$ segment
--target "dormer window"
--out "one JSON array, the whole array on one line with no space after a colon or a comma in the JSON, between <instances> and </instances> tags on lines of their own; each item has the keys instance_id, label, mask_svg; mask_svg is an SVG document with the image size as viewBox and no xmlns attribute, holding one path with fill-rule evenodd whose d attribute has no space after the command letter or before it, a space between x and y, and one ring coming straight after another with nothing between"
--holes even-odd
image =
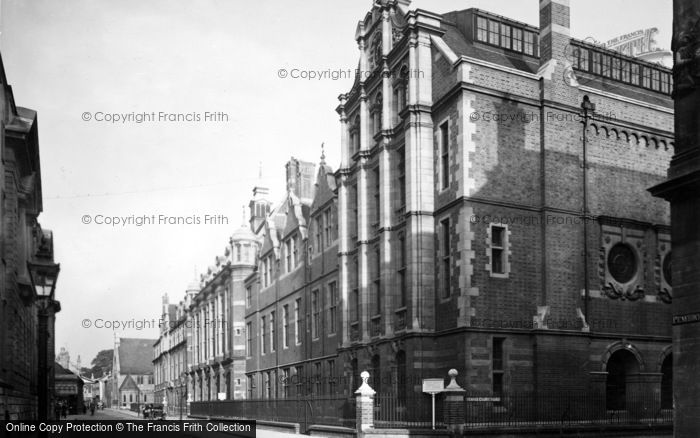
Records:
<instances>
[{"instance_id":1,"label":"dormer window","mask_svg":"<svg viewBox=\"0 0 700 438\"><path fill-rule=\"evenodd\" d=\"M500 47L506 49L532 56L538 56L537 43L538 36L536 32L516 23L510 22L502 22L495 18L488 18L484 16L476 16L475 40L481 42Z\"/></svg>"},{"instance_id":2,"label":"dormer window","mask_svg":"<svg viewBox=\"0 0 700 438\"><path fill-rule=\"evenodd\" d=\"M575 57L574 68L578 70L583 71L628 84L649 89L666 94L670 93L672 83L671 72L663 67L647 64L604 49L588 45L585 43L572 40L572 44L576 44L573 53Z\"/></svg>"}]
</instances>

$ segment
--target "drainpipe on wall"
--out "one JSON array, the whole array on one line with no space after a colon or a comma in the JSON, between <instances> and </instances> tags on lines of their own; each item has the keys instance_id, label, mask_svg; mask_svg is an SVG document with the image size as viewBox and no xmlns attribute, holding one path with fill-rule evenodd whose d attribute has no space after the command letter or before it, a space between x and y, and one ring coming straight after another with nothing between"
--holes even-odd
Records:
<instances>
[{"instance_id":1,"label":"drainpipe on wall","mask_svg":"<svg viewBox=\"0 0 700 438\"><path fill-rule=\"evenodd\" d=\"M587 131L589 118L595 110L595 104L592 103L587 95L584 95L581 105L583 112L583 129L582 144L583 148L582 152L583 182L583 238L584 239L583 252L584 284L584 316L587 324L589 317L589 286L588 263L588 234L587 230L588 210L587 172L588 167L587 160Z\"/></svg>"}]
</instances>

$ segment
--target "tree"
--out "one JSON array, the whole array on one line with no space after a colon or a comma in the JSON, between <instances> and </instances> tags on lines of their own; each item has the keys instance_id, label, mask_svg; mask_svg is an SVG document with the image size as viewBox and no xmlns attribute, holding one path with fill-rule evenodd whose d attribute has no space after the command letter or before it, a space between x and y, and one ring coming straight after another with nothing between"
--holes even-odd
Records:
<instances>
[{"instance_id":1,"label":"tree","mask_svg":"<svg viewBox=\"0 0 700 438\"><path fill-rule=\"evenodd\" d=\"M99 378L105 375L110 373L112 371L113 357L113 348L108 350L102 350L98 352L96 356L91 363L92 367L89 369L91 374L94 374L94 378Z\"/></svg>"}]
</instances>

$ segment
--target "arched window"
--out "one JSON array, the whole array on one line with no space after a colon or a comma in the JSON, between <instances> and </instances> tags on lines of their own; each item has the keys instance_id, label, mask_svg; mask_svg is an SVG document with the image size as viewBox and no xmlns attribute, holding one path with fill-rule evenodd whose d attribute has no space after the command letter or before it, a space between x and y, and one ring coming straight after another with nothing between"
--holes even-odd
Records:
<instances>
[{"instance_id":1,"label":"arched window","mask_svg":"<svg viewBox=\"0 0 700 438\"><path fill-rule=\"evenodd\" d=\"M237 262L241 262L242 254L241 250L241 246L240 244L236 244L236 260Z\"/></svg>"}]
</instances>

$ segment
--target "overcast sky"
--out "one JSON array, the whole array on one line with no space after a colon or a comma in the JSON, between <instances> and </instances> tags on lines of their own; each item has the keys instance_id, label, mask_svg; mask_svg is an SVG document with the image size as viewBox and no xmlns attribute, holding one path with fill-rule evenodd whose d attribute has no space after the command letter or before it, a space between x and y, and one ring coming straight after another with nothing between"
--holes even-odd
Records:
<instances>
[{"instance_id":1,"label":"overcast sky","mask_svg":"<svg viewBox=\"0 0 700 438\"><path fill-rule=\"evenodd\" d=\"M232 231L240 226L242 206L247 204L262 161L263 177L276 201L284 195L284 163L291 157L318 162L321 142L325 142L328 163L336 168L339 161L339 122L335 110L338 95L349 90L353 78L314 80L278 78L279 69L346 70L356 68L358 53L353 32L372 4L372 0L260 0L252 2L224 0L0 0L0 45L6 71L17 105L38 110L44 207L40 223L55 232L55 259L62 264L56 295L63 306L57 320L57 349L67 347L74 362L79 354L85 367L100 349L111 348L115 331L95 328L96 320L159 321L161 296L167 292L173 301L180 300L197 267L200 273L222 252ZM670 48L672 13L670 0L573 0L571 7L571 36L602 41L642 28L659 27L658 47ZM440 13L476 7L535 25L539 24L537 0L414 0L411 6ZM154 215L196 217L223 215L229 224L113 226L95 224L98 215L127 217ZM220 114L221 121L114 123L94 120L103 114L153 113ZM157 329L116 331L118 337L158 337ZM92 327L81 327L86 318ZM93 222L83 224L85 214Z\"/></svg>"}]
</instances>

